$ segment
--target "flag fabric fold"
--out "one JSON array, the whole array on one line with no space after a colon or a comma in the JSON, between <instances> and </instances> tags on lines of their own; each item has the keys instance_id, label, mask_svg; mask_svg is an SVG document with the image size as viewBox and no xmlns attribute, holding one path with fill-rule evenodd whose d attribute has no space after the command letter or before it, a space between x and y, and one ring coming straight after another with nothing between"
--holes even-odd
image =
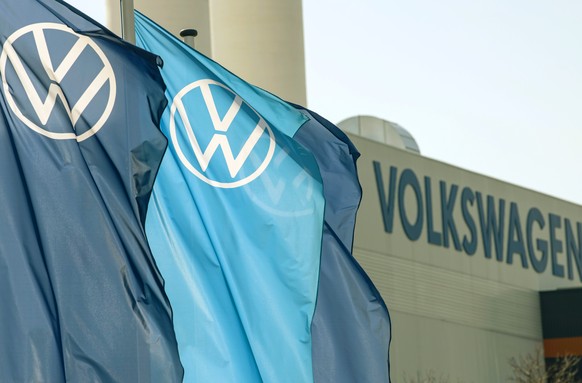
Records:
<instances>
[{"instance_id":1,"label":"flag fabric fold","mask_svg":"<svg viewBox=\"0 0 582 383\"><path fill-rule=\"evenodd\" d=\"M184 44L140 13L136 13L136 44L162 57L164 61L162 72L170 105L162 117L161 128L169 140L169 147L161 165L148 212L146 231L155 259L166 281L166 289L174 311L174 323L186 382L313 382L311 327L317 292L323 223L324 198L318 167L311 153L292 138L307 118L293 107L274 96L243 81L214 62Z\"/></svg>"},{"instance_id":2,"label":"flag fabric fold","mask_svg":"<svg viewBox=\"0 0 582 383\"><path fill-rule=\"evenodd\" d=\"M360 154L345 134L333 124L312 111L295 106L311 119L295 135L296 140L313 153L320 169L326 202L318 297L312 328L314 382L319 383L374 383L390 381L389 360L389 345L391 337L390 320L387 308L380 294L367 275L352 255L353 238L356 215L362 193L357 174L356 161Z\"/></svg>"},{"instance_id":3,"label":"flag fabric fold","mask_svg":"<svg viewBox=\"0 0 582 383\"><path fill-rule=\"evenodd\" d=\"M164 86L156 64L157 57L124 42L87 17L59 0L9 0L0 3L0 177L0 360L0 382L179 382L183 374L172 324L171 309L145 237L144 220L152 184L167 143L157 126L165 105Z\"/></svg>"}]
</instances>

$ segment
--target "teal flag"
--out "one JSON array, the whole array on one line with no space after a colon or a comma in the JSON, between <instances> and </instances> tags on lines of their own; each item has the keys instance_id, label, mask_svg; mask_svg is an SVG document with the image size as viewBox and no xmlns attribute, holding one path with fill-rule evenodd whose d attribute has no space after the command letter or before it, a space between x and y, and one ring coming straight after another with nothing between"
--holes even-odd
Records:
<instances>
[{"instance_id":1,"label":"teal flag","mask_svg":"<svg viewBox=\"0 0 582 383\"><path fill-rule=\"evenodd\" d=\"M252 86L186 45L142 15L136 12L137 45L162 57L165 63L161 72L167 87L168 106L162 118L161 128L168 138L169 146L155 183L146 223L146 232L157 264L166 282L166 289L174 314L174 325L186 382L313 382L311 328L317 292L322 234L324 200L318 167L311 153L296 142L293 136L308 118L274 96Z\"/></svg>"}]
</instances>

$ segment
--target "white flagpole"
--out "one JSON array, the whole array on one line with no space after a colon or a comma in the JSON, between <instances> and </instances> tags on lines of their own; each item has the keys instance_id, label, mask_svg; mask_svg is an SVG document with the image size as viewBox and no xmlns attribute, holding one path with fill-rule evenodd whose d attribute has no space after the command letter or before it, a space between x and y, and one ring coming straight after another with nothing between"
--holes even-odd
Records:
<instances>
[{"instance_id":1,"label":"white flagpole","mask_svg":"<svg viewBox=\"0 0 582 383\"><path fill-rule=\"evenodd\" d=\"M183 39L184 42L188 45L193 48L195 48L195 38L198 34L198 33L196 29L184 29L180 31L180 35Z\"/></svg>"},{"instance_id":2,"label":"white flagpole","mask_svg":"<svg viewBox=\"0 0 582 383\"><path fill-rule=\"evenodd\" d=\"M135 45L135 29L134 8L134 4L133 0L120 0L121 12L122 36L123 39Z\"/></svg>"}]
</instances>

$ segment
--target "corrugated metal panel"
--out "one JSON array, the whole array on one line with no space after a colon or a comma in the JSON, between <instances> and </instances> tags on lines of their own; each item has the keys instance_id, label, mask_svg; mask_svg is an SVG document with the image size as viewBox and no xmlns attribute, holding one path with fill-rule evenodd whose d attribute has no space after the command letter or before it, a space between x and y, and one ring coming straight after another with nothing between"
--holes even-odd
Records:
<instances>
[{"instance_id":1,"label":"corrugated metal panel","mask_svg":"<svg viewBox=\"0 0 582 383\"><path fill-rule=\"evenodd\" d=\"M432 266L414 262L405 259L389 256L355 248L354 254L368 273L380 291L390 309L412 314L470 326L477 328L538 340L542 338L539 298L536 291L518 289L512 286L459 273Z\"/></svg>"}]
</instances>

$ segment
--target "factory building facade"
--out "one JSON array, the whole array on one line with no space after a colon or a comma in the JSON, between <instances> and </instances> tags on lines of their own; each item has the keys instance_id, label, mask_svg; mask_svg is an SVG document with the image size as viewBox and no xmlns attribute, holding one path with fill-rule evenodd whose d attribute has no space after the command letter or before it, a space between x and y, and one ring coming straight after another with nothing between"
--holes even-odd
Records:
<instances>
[{"instance_id":1,"label":"factory building facade","mask_svg":"<svg viewBox=\"0 0 582 383\"><path fill-rule=\"evenodd\" d=\"M389 308L392 320L391 373L394 382L401 382L404 378L432 372L437 377L448 377L451 382L504 382L511 374L509 358L536 354L536 349L548 343L549 331L542 331L542 310L540 306L540 292L579 290L582 286L582 207L545 195L424 157L417 153L351 134L351 138L362 154L357 167L364 194L357 218L354 253L381 292ZM582 325L572 331L572 342L556 346L547 357L577 353L576 341ZM569 301L570 308L578 305L575 293ZM564 303L561 315L568 316L568 303ZM568 318L574 323L582 323L582 318Z\"/></svg>"}]
</instances>

